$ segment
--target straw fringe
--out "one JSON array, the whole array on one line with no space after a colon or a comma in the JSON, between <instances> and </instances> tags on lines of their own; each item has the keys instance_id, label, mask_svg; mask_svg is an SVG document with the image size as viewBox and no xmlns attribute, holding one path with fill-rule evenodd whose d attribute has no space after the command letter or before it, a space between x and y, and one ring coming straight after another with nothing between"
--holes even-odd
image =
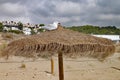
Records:
<instances>
[{"instance_id":1,"label":"straw fringe","mask_svg":"<svg viewBox=\"0 0 120 80\"><path fill-rule=\"evenodd\" d=\"M36 56L36 54L40 56L42 54L40 53L46 51L50 52L48 51L52 52L57 53L57 51L62 51L62 52L66 54L64 55L70 56L71 56L71 57L75 55L80 56L89 56L98 58L96 57L101 56L103 58L104 58L112 54L113 52L114 54L114 47L113 45L105 46L107 45L93 44L79 44L71 45L71 46L58 43L50 43L48 44L38 44L23 46L19 45L21 46L16 46L10 45L5 49L4 53L3 57L4 56L6 52L10 54L7 54L7 55L11 54L14 55L18 56L17 55L19 56L32 57ZM71 54L73 53L80 53L78 54ZM17 45L16 43L15 45ZM83 54L84 53L86 54Z\"/></svg>"}]
</instances>

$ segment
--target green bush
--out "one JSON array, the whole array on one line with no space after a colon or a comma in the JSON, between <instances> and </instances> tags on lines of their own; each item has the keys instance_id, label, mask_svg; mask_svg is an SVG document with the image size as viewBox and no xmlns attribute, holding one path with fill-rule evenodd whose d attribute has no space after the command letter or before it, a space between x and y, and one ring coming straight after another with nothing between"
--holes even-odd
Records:
<instances>
[{"instance_id":1,"label":"green bush","mask_svg":"<svg viewBox=\"0 0 120 80\"><path fill-rule=\"evenodd\" d=\"M4 31L3 30L3 25L4 24L0 23L0 32Z\"/></svg>"},{"instance_id":2,"label":"green bush","mask_svg":"<svg viewBox=\"0 0 120 80\"><path fill-rule=\"evenodd\" d=\"M10 32L18 34L22 34L21 33L23 34L23 32L18 30L12 30L8 31Z\"/></svg>"},{"instance_id":3,"label":"green bush","mask_svg":"<svg viewBox=\"0 0 120 80\"><path fill-rule=\"evenodd\" d=\"M103 27L90 25L86 25L82 26L78 26L66 27L69 29L80 32L88 34L103 34L116 35L114 34L119 35L120 35L120 29L114 26L105 26Z\"/></svg>"},{"instance_id":4,"label":"green bush","mask_svg":"<svg viewBox=\"0 0 120 80\"><path fill-rule=\"evenodd\" d=\"M37 30L39 31L37 32L44 32L44 29L42 28Z\"/></svg>"},{"instance_id":5,"label":"green bush","mask_svg":"<svg viewBox=\"0 0 120 80\"><path fill-rule=\"evenodd\" d=\"M45 24L41 24L38 26L45 26Z\"/></svg>"},{"instance_id":6,"label":"green bush","mask_svg":"<svg viewBox=\"0 0 120 80\"><path fill-rule=\"evenodd\" d=\"M34 30L32 29L31 28L31 33L32 35L36 34Z\"/></svg>"}]
</instances>

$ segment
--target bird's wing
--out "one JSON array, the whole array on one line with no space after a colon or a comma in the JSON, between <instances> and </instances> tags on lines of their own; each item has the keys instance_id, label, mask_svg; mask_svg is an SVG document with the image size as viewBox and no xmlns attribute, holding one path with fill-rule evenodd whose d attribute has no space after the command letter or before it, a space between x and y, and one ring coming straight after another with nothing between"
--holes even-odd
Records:
<instances>
[{"instance_id":1,"label":"bird's wing","mask_svg":"<svg viewBox=\"0 0 120 80\"><path fill-rule=\"evenodd\" d=\"M52 30L50 26L43 26L43 28L48 30Z\"/></svg>"},{"instance_id":2,"label":"bird's wing","mask_svg":"<svg viewBox=\"0 0 120 80\"><path fill-rule=\"evenodd\" d=\"M44 29L51 30L57 29L58 26L58 22L53 22L53 24L50 24L46 26L43 26Z\"/></svg>"},{"instance_id":3,"label":"bird's wing","mask_svg":"<svg viewBox=\"0 0 120 80\"><path fill-rule=\"evenodd\" d=\"M51 24L47 26L43 26L44 29L51 30L58 29L52 24Z\"/></svg>"}]
</instances>

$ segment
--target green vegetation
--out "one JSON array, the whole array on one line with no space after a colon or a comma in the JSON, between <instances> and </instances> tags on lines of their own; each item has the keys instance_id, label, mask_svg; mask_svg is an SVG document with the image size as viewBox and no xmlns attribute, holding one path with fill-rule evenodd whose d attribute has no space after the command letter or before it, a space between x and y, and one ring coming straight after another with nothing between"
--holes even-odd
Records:
<instances>
[{"instance_id":1,"label":"green vegetation","mask_svg":"<svg viewBox=\"0 0 120 80\"><path fill-rule=\"evenodd\" d=\"M36 34L34 30L31 28L31 33L32 35Z\"/></svg>"},{"instance_id":2,"label":"green vegetation","mask_svg":"<svg viewBox=\"0 0 120 80\"><path fill-rule=\"evenodd\" d=\"M38 26L45 26L45 24L41 24Z\"/></svg>"},{"instance_id":3,"label":"green vegetation","mask_svg":"<svg viewBox=\"0 0 120 80\"><path fill-rule=\"evenodd\" d=\"M39 31L37 32L44 32L44 29L42 28L37 30Z\"/></svg>"},{"instance_id":4,"label":"green vegetation","mask_svg":"<svg viewBox=\"0 0 120 80\"><path fill-rule=\"evenodd\" d=\"M3 25L4 24L0 23L0 32L4 31L3 30Z\"/></svg>"},{"instance_id":5,"label":"green vegetation","mask_svg":"<svg viewBox=\"0 0 120 80\"><path fill-rule=\"evenodd\" d=\"M103 34L116 35L120 35L120 29L115 27L116 26L108 26L102 27L89 25L86 25L82 26L77 26L67 27L67 28L75 31L82 32L88 34Z\"/></svg>"},{"instance_id":6,"label":"green vegetation","mask_svg":"<svg viewBox=\"0 0 120 80\"><path fill-rule=\"evenodd\" d=\"M18 34L22 33L23 35L23 32L18 30L10 30L8 31L14 33Z\"/></svg>"},{"instance_id":7,"label":"green vegetation","mask_svg":"<svg viewBox=\"0 0 120 80\"><path fill-rule=\"evenodd\" d=\"M18 28L21 30L23 30L23 24L20 22L16 23L18 24Z\"/></svg>"}]
</instances>

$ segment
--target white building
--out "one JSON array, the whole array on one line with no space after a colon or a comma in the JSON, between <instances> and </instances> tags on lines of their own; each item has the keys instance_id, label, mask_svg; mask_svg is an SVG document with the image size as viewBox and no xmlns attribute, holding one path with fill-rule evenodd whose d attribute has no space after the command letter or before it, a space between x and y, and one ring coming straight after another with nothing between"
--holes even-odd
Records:
<instances>
[{"instance_id":1,"label":"white building","mask_svg":"<svg viewBox=\"0 0 120 80\"><path fill-rule=\"evenodd\" d=\"M30 35L31 33L31 29L26 27L23 28L23 33L26 35Z\"/></svg>"},{"instance_id":2,"label":"white building","mask_svg":"<svg viewBox=\"0 0 120 80\"><path fill-rule=\"evenodd\" d=\"M3 29L3 31L9 31L11 29L8 27L4 26Z\"/></svg>"},{"instance_id":3,"label":"white building","mask_svg":"<svg viewBox=\"0 0 120 80\"><path fill-rule=\"evenodd\" d=\"M97 37L106 38L112 40L112 41L117 43L120 42L120 35L92 35Z\"/></svg>"},{"instance_id":4,"label":"white building","mask_svg":"<svg viewBox=\"0 0 120 80\"><path fill-rule=\"evenodd\" d=\"M16 22L12 21L2 21L2 24L5 25L9 25L18 26L18 24Z\"/></svg>"},{"instance_id":5,"label":"white building","mask_svg":"<svg viewBox=\"0 0 120 80\"><path fill-rule=\"evenodd\" d=\"M11 30L20 30L16 27L11 27Z\"/></svg>"}]
</instances>

